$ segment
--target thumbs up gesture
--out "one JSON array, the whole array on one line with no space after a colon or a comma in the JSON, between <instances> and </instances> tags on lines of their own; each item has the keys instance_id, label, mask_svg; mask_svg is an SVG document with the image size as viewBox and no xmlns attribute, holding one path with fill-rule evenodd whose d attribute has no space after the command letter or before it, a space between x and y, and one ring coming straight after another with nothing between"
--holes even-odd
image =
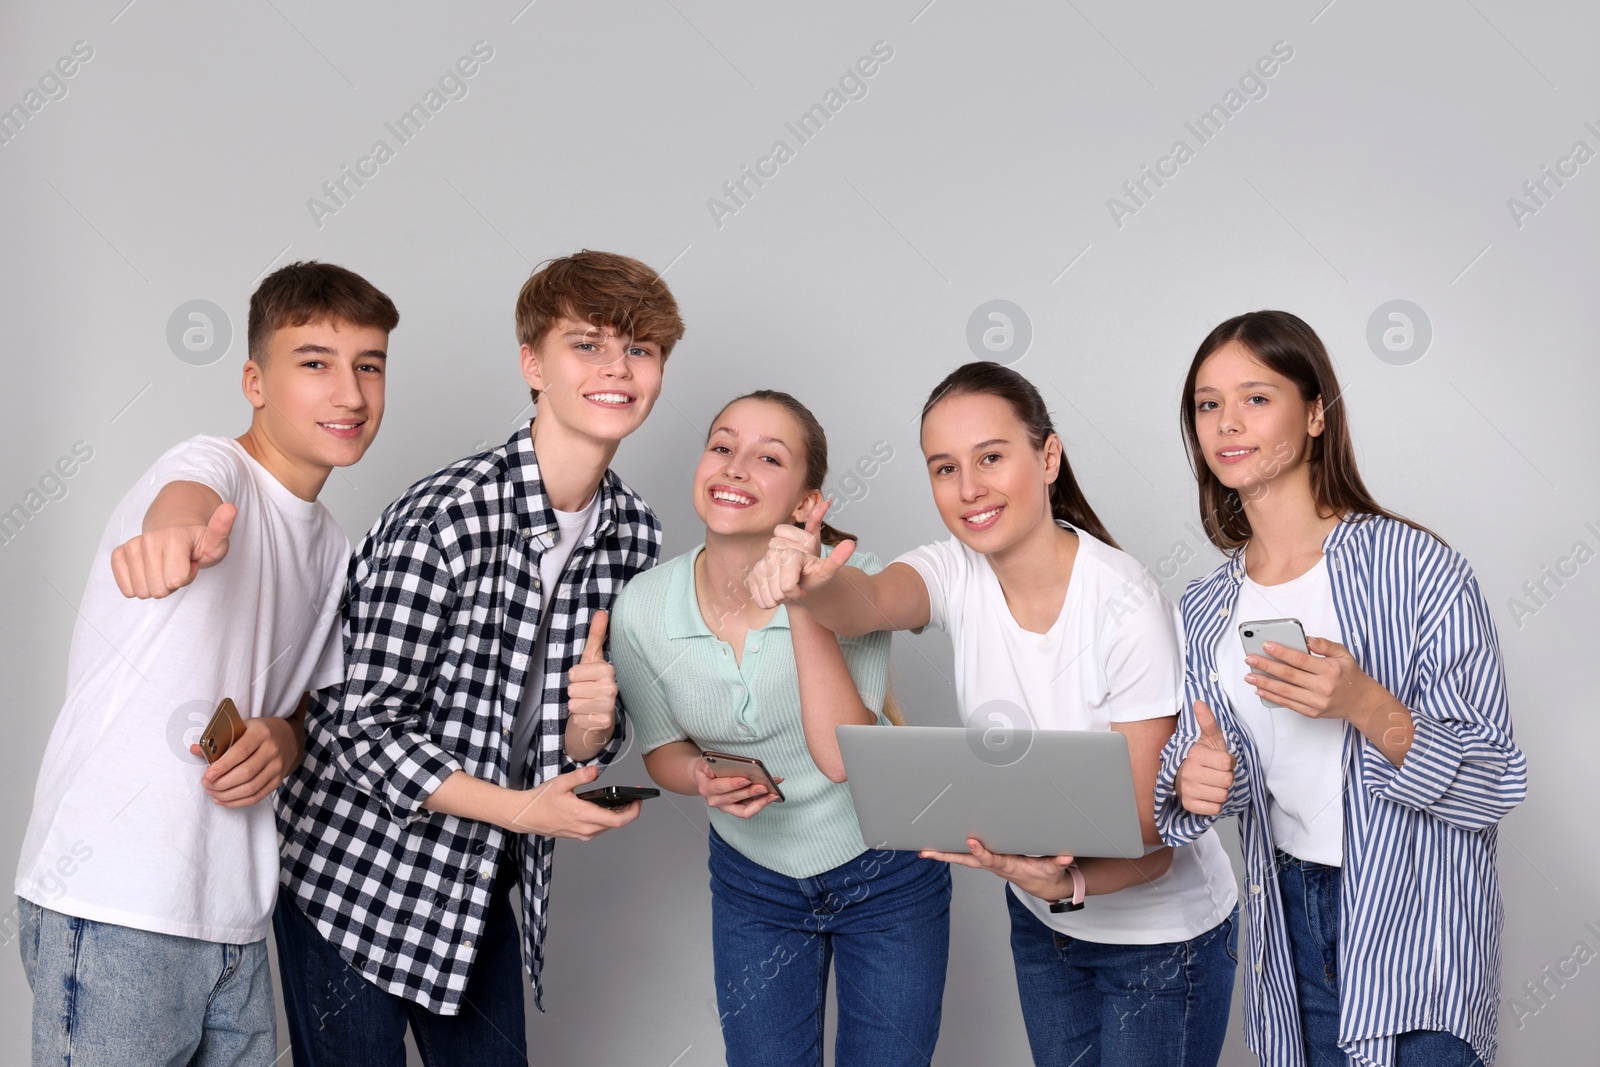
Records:
<instances>
[{"instance_id":1,"label":"thumbs up gesture","mask_svg":"<svg viewBox=\"0 0 1600 1067\"><path fill-rule=\"evenodd\" d=\"M579 731L586 748L592 747L597 750L608 741L614 729L618 690L614 666L604 659L604 647L609 619L608 611L600 610L592 616L585 645L580 660L568 673L568 731Z\"/></svg>"},{"instance_id":2,"label":"thumbs up gesture","mask_svg":"<svg viewBox=\"0 0 1600 1067\"><path fill-rule=\"evenodd\" d=\"M1226 739L1209 707L1202 700L1194 703L1195 719L1201 730L1200 736L1180 765L1176 778L1177 793L1184 808L1194 814L1207 816L1220 814L1234 781L1236 760L1229 750Z\"/></svg>"},{"instance_id":3,"label":"thumbs up gesture","mask_svg":"<svg viewBox=\"0 0 1600 1067\"><path fill-rule=\"evenodd\" d=\"M230 503L219 503L204 524L182 523L149 529L115 548L111 555L112 573L124 597L144 599L160 599L194 581L200 569L215 565L227 555L231 532L238 510Z\"/></svg>"},{"instance_id":4,"label":"thumbs up gesture","mask_svg":"<svg viewBox=\"0 0 1600 1067\"><path fill-rule=\"evenodd\" d=\"M825 558L821 551L820 528L831 501L823 497L815 504L802 527L786 524L776 527L766 554L752 570L746 581L749 592L758 605L764 609L803 599L806 594L827 583L849 559L855 548L855 541L843 541Z\"/></svg>"}]
</instances>

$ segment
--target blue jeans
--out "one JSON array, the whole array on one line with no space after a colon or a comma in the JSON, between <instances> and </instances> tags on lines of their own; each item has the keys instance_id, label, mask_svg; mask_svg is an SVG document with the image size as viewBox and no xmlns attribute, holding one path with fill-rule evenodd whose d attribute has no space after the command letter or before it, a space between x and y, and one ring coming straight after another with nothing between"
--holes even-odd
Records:
<instances>
[{"instance_id":1,"label":"blue jeans","mask_svg":"<svg viewBox=\"0 0 1600 1067\"><path fill-rule=\"evenodd\" d=\"M1339 1004L1338 973L1338 945L1342 869L1301 860L1278 849L1276 856L1285 917L1293 960L1307 1067L1347 1067L1350 1061L1337 1044ZM1395 1058L1396 1067L1484 1067L1468 1042L1444 1031L1419 1030L1402 1033L1396 1037Z\"/></svg>"},{"instance_id":2,"label":"blue jeans","mask_svg":"<svg viewBox=\"0 0 1600 1067\"><path fill-rule=\"evenodd\" d=\"M1034 1062L1039 1067L1216 1067L1224 1041L1236 967L1237 911L1213 929L1184 942L1137 945L1108 944L1073 938L1045 926L1007 887L1006 894L1012 925L1011 939L1020 1001Z\"/></svg>"},{"instance_id":3,"label":"blue jeans","mask_svg":"<svg viewBox=\"0 0 1600 1067\"><path fill-rule=\"evenodd\" d=\"M135 929L66 915L19 898L19 935L24 971L34 994L32 1017L33 1063L38 1067L267 1067L276 1059L276 1023L270 969L264 940L242 945L223 944Z\"/></svg>"},{"instance_id":4,"label":"blue jeans","mask_svg":"<svg viewBox=\"0 0 1600 1067\"><path fill-rule=\"evenodd\" d=\"M719 1012L730 1067L820 1067L823 1061L824 1007L830 961L834 964L839 1018L835 1050L838 1067L889 1067L930 1064L939 1029L949 945L950 872L945 864L904 852L870 849L851 861L812 877L795 880L751 861L712 831L710 849L714 966Z\"/></svg>"},{"instance_id":5,"label":"blue jeans","mask_svg":"<svg viewBox=\"0 0 1600 1067\"><path fill-rule=\"evenodd\" d=\"M527 1067L526 1032L520 937L509 896L517 876L515 862L507 856L502 862L460 1011L454 1017L435 1013L372 984L325 939L288 893L280 892L274 922L284 1000L295 1067L405 1067L404 1035L409 1024L419 1053L426 1067Z\"/></svg>"}]
</instances>

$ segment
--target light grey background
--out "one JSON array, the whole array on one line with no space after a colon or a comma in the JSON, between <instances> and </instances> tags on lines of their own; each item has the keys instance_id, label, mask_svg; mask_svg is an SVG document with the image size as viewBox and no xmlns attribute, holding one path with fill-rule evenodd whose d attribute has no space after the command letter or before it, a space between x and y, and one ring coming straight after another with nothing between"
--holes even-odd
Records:
<instances>
[{"instance_id":1,"label":"light grey background","mask_svg":"<svg viewBox=\"0 0 1600 1067\"><path fill-rule=\"evenodd\" d=\"M1199 534L1176 414L1187 359L1211 325L1242 310L1282 306L1307 318L1335 354L1366 479L1383 503L1437 529L1472 560L1496 614L1533 792L1501 827L1506 933L1503 1065L1593 1062L1600 1026L1600 963L1575 961L1600 949L1600 870L1590 803L1597 741L1592 656L1600 583L1594 347L1598 162L1530 201L1521 186L1600 136L1593 5L1466 3L976 4L959 0L761 5L655 0L600 5L518 0L470 5L114 0L7 6L0 41L0 105L16 104L80 40L94 53L0 148L3 510L21 503L77 441L94 455L0 547L6 733L0 859L16 857L40 757L62 696L66 651L88 561L114 501L165 447L194 432L240 433L247 420L238 385L248 292L271 266L315 256L360 270L397 300L387 420L367 460L331 478L323 498L354 540L412 479L508 433L527 413L511 324L515 292L535 262L584 247L627 252L666 272L689 321L656 411L615 465L660 511L673 555L698 537L685 490L706 423L724 398L758 386L793 390L825 423L840 473L885 441L894 457L858 485L839 519L882 557L944 535L919 466L915 413L931 385L968 358L968 317L986 300L1009 299L1029 316L1031 348L1002 354L1045 392L1085 490L1116 536L1177 595L1217 559ZM545 1014L528 1021L533 1063L687 1066L722 1062L711 987L702 805L678 796L654 802L636 826L591 844L559 847ZM1027 1062L998 881L959 870L940 1064ZM931 636L896 639L896 685L914 723L954 723L947 642ZM179 360L166 342L169 315L196 298L216 302L232 323L232 348L206 367ZM1433 339L1420 360L1381 360L1366 340L1373 311L1398 298L1423 308ZM25 1062L29 997L7 921L0 961L0 1064ZM493 57L403 146L387 128L481 40ZM894 56L804 145L787 128L881 40ZM1293 53L1206 144L1187 129L1279 42ZM707 201L784 139L795 154L736 213L716 219ZM395 152L336 212L315 219L307 201L383 138ZM1107 205L1181 138L1194 155L1129 215ZM1225 1062L1246 1064L1237 1001ZM645 780L635 753L607 780Z\"/></svg>"}]
</instances>

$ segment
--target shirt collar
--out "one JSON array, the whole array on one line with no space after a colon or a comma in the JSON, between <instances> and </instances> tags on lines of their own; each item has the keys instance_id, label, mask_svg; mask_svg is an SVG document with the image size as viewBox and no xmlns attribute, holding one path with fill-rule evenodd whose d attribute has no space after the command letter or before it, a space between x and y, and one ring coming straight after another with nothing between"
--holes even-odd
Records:
<instances>
[{"instance_id":1,"label":"shirt collar","mask_svg":"<svg viewBox=\"0 0 1600 1067\"><path fill-rule=\"evenodd\" d=\"M559 529L554 510L544 486L532 441L531 422L518 429L507 442L505 448L518 525L524 536L530 540L537 539L547 545L554 543ZM593 536L599 538L616 526L618 481L609 467L603 474L597 490L599 509Z\"/></svg>"},{"instance_id":2,"label":"shirt collar","mask_svg":"<svg viewBox=\"0 0 1600 1067\"><path fill-rule=\"evenodd\" d=\"M1347 512L1325 538L1322 545L1324 557L1338 552L1356 533L1364 520L1370 516L1354 512ZM1244 556L1245 546L1241 545L1228 553L1229 565L1223 569L1226 576L1237 586L1242 584L1244 573Z\"/></svg>"},{"instance_id":3,"label":"shirt collar","mask_svg":"<svg viewBox=\"0 0 1600 1067\"><path fill-rule=\"evenodd\" d=\"M716 638L707 625L699 607L694 583L695 563L704 548L703 542L680 558L670 575L665 619L666 633L669 640L697 637ZM786 605L780 605L771 619L762 629L790 629Z\"/></svg>"}]
</instances>

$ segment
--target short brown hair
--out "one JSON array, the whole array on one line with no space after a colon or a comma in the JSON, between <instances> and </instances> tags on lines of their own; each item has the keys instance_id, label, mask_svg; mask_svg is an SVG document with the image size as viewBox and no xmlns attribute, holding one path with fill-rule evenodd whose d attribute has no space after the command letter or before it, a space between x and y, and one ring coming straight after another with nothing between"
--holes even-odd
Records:
<instances>
[{"instance_id":1,"label":"short brown hair","mask_svg":"<svg viewBox=\"0 0 1600 1067\"><path fill-rule=\"evenodd\" d=\"M314 261L301 261L284 266L266 277L251 296L248 317L248 358L258 361L264 357L270 336L279 329L315 322L340 322L392 332L399 322L399 314L391 299L358 274L336 265Z\"/></svg>"},{"instance_id":2,"label":"short brown hair","mask_svg":"<svg viewBox=\"0 0 1600 1067\"><path fill-rule=\"evenodd\" d=\"M583 250L571 256L545 261L524 284L514 309L518 343L535 348L560 317L608 328L633 340L658 344L664 361L686 330L675 299L659 274L637 259L613 253ZM538 390L531 390L534 400L538 399Z\"/></svg>"}]
</instances>

